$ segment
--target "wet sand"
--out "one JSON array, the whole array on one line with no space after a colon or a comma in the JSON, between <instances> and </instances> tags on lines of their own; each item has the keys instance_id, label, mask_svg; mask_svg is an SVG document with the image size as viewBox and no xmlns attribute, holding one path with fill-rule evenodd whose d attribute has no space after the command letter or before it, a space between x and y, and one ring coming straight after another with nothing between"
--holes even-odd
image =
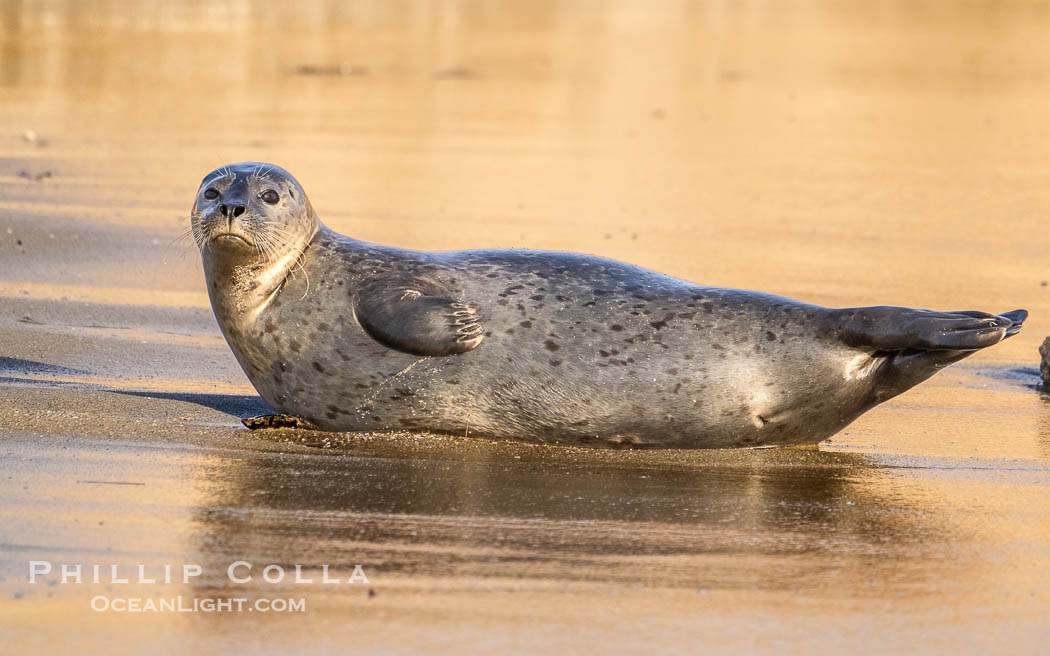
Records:
<instances>
[{"instance_id":1,"label":"wet sand","mask_svg":"<svg viewBox=\"0 0 1050 656\"><path fill-rule=\"evenodd\" d=\"M1050 231L1043 229L1050 200L1050 51L1043 47L1050 11L1041 3L575 3L65 3L0 2L0 447L0 634L11 653L305 652L660 651L988 653L1041 651L1050 637L1050 401L1037 390L1038 343L1050 332ZM193 241L181 237L199 178L217 165L240 160L271 160L296 173L327 225L361 239L430 250L501 246L583 251L621 259L703 283L769 291L828 306L883 304L1033 313L1021 335L965 361L873 411L818 448L700 452L594 451L417 435L247 434L237 418L265 410L214 326ZM305 613L99 613L89 607L93 596L306 598ZM148 567L197 563L205 572L188 584L28 584L29 560ZM318 571L326 563L345 580L360 563L368 584L231 584L224 568L238 560Z\"/></svg>"}]
</instances>

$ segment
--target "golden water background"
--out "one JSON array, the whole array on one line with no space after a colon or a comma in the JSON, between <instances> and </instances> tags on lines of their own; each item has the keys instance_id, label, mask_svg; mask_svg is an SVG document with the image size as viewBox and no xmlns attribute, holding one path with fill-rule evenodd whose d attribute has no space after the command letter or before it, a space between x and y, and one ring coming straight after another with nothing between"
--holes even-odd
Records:
<instances>
[{"instance_id":1,"label":"golden water background","mask_svg":"<svg viewBox=\"0 0 1050 656\"><path fill-rule=\"evenodd\" d=\"M391 653L499 651L938 652L1040 651L1050 635L1050 406L1036 389L1037 346L1050 329L1050 48L1050 3L1033 1L386 2L4 1L0 1L0 578L0 623L6 644L39 653L358 650ZM890 304L936 309L1031 310L1024 332L873 411L819 449L706 453L600 453L439 438L339 439L327 450L246 435L236 421L259 405L213 323L192 241L179 241L199 179L216 166L245 159L275 162L297 175L326 224L356 238L413 248L525 247L588 252L621 259L702 283L770 291L830 306ZM300 615L123 615L89 610L94 595L306 597L309 611ZM207 574L190 586L29 585L26 563L203 564ZM368 571L370 586L230 586L224 566L240 560Z\"/></svg>"}]
</instances>

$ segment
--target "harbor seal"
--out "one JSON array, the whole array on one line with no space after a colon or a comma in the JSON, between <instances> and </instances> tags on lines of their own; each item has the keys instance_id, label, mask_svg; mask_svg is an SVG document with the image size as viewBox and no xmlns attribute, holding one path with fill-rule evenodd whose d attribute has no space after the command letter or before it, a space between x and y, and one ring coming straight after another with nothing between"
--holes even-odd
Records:
<instances>
[{"instance_id":1,"label":"harbor seal","mask_svg":"<svg viewBox=\"0 0 1050 656\"><path fill-rule=\"evenodd\" d=\"M335 233L320 222L301 185L285 170L269 164L243 163L223 167L205 176L192 209L192 231L201 250L208 293L221 331L252 384L279 415L244 420L247 426L303 426L332 431L419 431L569 445L687 448L714 448L817 443L837 432L867 410L925 380L945 366L1016 333L1028 313L939 312L893 307L830 309L764 293L701 286L610 259L571 253L518 250L423 252L366 243Z\"/></svg>"}]
</instances>

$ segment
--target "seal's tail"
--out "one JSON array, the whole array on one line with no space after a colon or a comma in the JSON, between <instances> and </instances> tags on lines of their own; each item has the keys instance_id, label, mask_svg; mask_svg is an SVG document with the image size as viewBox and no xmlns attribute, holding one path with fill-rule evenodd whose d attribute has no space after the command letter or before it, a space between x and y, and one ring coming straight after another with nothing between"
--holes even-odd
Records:
<instances>
[{"instance_id":1,"label":"seal's tail","mask_svg":"<svg viewBox=\"0 0 1050 656\"><path fill-rule=\"evenodd\" d=\"M878 370L878 384L874 392L879 402L897 395L934 375L941 369L978 351L1019 333L1028 311L1021 309L997 315L976 311L939 312L889 307L843 309L835 314L839 315L838 334L845 343L858 348L871 349L883 360Z\"/></svg>"}]
</instances>

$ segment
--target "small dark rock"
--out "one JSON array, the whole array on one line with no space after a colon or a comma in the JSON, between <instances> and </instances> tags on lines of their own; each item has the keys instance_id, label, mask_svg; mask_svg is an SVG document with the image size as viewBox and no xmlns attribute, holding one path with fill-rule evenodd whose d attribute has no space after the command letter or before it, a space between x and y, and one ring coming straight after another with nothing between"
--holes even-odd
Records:
<instances>
[{"instance_id":1,"label":"small dark rock","mask_svg":"<svg viewBox=\"0 0 1050 656\"><path fill-rule=\"evenodd\" d=\"M23 170L18 173L18 176L32 181L39 182L45 179L53 176L52 171L48 170L36 173L31 173L28 171Z\"/></svg>"}]
</instances>

